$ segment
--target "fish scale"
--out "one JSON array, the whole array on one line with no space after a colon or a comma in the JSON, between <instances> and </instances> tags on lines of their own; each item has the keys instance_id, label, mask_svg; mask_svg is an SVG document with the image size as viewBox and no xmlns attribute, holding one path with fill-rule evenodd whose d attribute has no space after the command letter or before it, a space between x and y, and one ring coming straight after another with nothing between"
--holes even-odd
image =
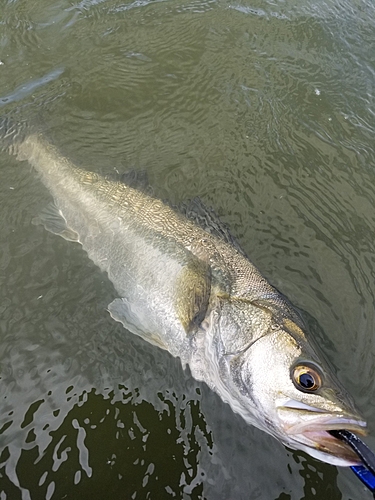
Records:
<instances>
[{"instance_id":1,"label":"fish scale","mask_svg":"<svg viewBox=\"0 0 375 500\"><path fill-rule=\"evenodd\" d=\"M130 185L109 179L75 166L40 134L17 135L9 150L21 160L26 160L33 166L52 195L54 203L39 216L39 221L49 230L69 240L80 242L91 260L107 274L119 296L108 307L110 315L134 334L180 358L183 365L188 364L193 377L204 382L248 422L269 433L290 448L300 449L328 463L347 466L358 465L361 461L348 444L330 434L331 430L342 429L363 434L366 424L349 396L321 357L300 316L287 299L272 286L246 256L214 213L196 199L191 209L185 206L185 215L175 210L167 204Z\"/></svg>"}]
</instances>

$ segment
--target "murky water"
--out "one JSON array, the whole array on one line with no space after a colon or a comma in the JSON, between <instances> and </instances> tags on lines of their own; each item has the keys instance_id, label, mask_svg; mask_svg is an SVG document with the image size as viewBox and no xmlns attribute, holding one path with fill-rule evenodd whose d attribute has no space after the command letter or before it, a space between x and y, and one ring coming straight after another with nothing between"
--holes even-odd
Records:
<instances>
[{"instance_id":1,"label":"murky water","mask_svg":"<svg viewBox=\"0 0 375 500\"><path fill-rule=\"evenodd\" d=\"M375 9L372 0L199 1L47 0L0 1L0 116L11 114L20 120L38 124L68 158L104 174L145 168L156 193L175 202L198 196L218 212L262 272L304 312L328 359L368 420L371 435L367 442L375 449L374 312L375 153ZM52 235L30 222L51 198L31 169L4 153L0 154L0 499L144 499L187 498L215 500L268 499L360 499L370 497L349 469L338 469L290 451L269 436L249 426L204 385L182 370L179 360L133 336L111 320L105 308L117 296L110 282L89 260L80 247Z\"/></svg>"}]
</instances>

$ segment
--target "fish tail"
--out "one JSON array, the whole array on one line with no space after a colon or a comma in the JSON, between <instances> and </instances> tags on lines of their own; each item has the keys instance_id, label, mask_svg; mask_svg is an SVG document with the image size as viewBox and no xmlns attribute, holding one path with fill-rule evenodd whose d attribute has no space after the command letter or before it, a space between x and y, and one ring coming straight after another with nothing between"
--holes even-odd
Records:
<instances>
[{"instance_id":1,"label":"fish tail","mask_svg":"<svg viewBox=\"0 0 375 500\"><path fill-rule=\"evenodd\" d=\"M21 121L17 120L13 117L7 115L0 118L0 151L6 151L10 154L16 154L18 151L18 146L23 143L26 138L30 132L28 125L26 121Z\"/></svg>"}]
</instances>

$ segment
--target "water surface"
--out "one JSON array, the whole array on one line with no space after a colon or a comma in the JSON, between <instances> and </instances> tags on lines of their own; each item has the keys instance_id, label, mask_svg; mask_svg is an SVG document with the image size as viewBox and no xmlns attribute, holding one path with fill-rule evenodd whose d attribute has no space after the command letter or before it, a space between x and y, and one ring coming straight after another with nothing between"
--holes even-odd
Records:
<instances>
[{"instance_id":1,"label":"water surface","mask_svg":"<svg viewBox=\"0 0 375 500\"><path fill-rule=\"evenodd\" d=\"M145 169L156 194L175 203L198 195L218 212L263 274L302 310L331 365L368 419L370 433L375 437L374 334L375 124L374 61L375 5L369 0L292 1L106 0L38 0L0 1L0 113L39 127L74 162L106 175L131 169ZM30 167L1 152L0 173L0 499L120 498L129 499L192 498L214 500L360 499L370 497L349 470L336 468L285 448L269 436L248 425L203 384L197 383L177 360L132 335L111 320L105 308L117 296L109 280L89 260L79 245L69 243L32 224L32 220L51 198ZM370 436L367 442L375 449L375 438Z\"/></svg>"}]
</instances>

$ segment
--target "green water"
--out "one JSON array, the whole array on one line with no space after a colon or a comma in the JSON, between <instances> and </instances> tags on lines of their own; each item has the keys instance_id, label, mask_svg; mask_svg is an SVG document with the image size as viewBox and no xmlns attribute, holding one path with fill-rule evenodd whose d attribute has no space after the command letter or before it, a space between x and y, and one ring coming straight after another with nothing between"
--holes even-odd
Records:
<instances>
[{"instance_id":1,"label":"green water","mask_svg":"<svg viewBox=\"0 0 375 500\"><path fill-rule=\"evenodd\" d=\"M175 202L198 196L217 211L258 267L304 313L328 360L368 420L370 435L367 442L375 449L374 322L375 134L375 8L372 0L261 0L220 1L178 0L125 2L120 0L0 0L0 117L9 115L42 128L59 149L76 163L107 175L132 168L145 169L157 195ZM80 247L56 237L30 222L51 198L30 168L1 152L0 165L0 499L197 499L218 500L358 499L371 498L349 469L338 469L289 450L269 436L248 425L203 384L194 381L178 360L133 336L111 320L105 308L117 296L110 282L89 260Z\"/></svg>"}]
</instances>

